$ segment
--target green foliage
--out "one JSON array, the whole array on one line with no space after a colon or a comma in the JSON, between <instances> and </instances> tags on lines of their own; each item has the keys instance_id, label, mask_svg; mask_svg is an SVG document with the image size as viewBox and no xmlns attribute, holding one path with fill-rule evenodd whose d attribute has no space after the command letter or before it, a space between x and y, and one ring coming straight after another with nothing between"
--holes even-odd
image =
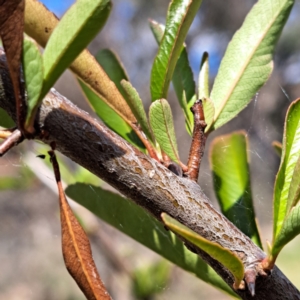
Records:
<instances>
[{"instance_id":1,"label":"green foliage","mask_svg":"<svg viewBox=\"0 0 300 300\"><path fill-rule=\"evenodd\" d=\"M214 242L212 242L204 238L180 223L176 220L164 213L163 212L162 218L166 226L174 232L178 234L204 251L210 255L210 256L218 261L230 271L234 277L235 281L235 287L237 288L240 284L244 276L244 267L243 263L234 253Z\"/></svg>"},{"instance_id":2,"label":"green foliage","mask_svg":"<svg viewBox=\"0 0 300 300\"><path fill-rule=\"evenodd\" d=\"M158 143L162 149L173 161L178 162L180 161L177 146L176 137L174 129L173 119L171 109L169 104L166 99L161 99L152 103L149 110L149 119L152 130L155 137Z\"/></svg>"},{"instance_id":3,"label":"green foliage","mask_svg":"<svg viewBox=\"0 0 300 300\"><path fill-rule=\"evenodd\" d=\"M210 163L213 174L214 186L215 192L223 213L231 221L243 232L253 240L258 246L262 248L259 233L256 225L254 209L252 199L249 168L248 163L249 160L247 155L248 145L246 134L243 132L236 132L231 134L217 137L211 144L210 155Z\"/></svg>"},{"instance_id":4,"label":"green foliage","mask_svg":"<svg viewBox=\"0 0 300 300\"><path fill-rule=\"evenodd\" d=\"M151 131L149 127L148 121L143 105L143 103L138 93L134 87L127 81L122 79L121 84L126 94L125 97L124 97L132 111L134 115L138 121L143 131L144 132L148 139L154 143L154 139L153 139Z\"/></svg>"},{"instance_id":5,"label":"green foliage","mask_svg":"<svg viewBox=\"0 0 300 300\"><path fill-rule=\"evenodd\" d=\"M210 97L214 103L215 107L215 113L213 129L219 128L238 114L250 101L255 94L268 79L272 71L273 67L272 56L276 42L287 19L294 2L293 0L260 0L254 6L246 18L241 28L237 31L229 45L223 58Z\"/></svg>"},{"instance_id":6,"label":"green foliage","mask_svg":"<svg viewBox=\"0 0 300 300\"><path fill-rule=\"evenodd\" d=\"M205 53L203 54L200 66L200 70L198 80L198 99L209 98L209 55L207 52L203 52Z\"/></svg>"},{"instance_id":7,"label":"green foliage","mask_svg":"<svg viewBox=\"0 0 300 300\"><path fill-rule=\"evenodd\" d=\"M180 105L183 111L185 116L186 126L188 133L191 134L193 130L193 116L189 108L190 108L196 99L195 90L195 84L192 70L189 63L187 50L184 44L180 55L175 67L172 80L175 92ZM165 28L163 25L151 20L150 23L150 27L158 44L160 44L164 34Z\"/></svg>"},{"instance_id":8,"label":"green foliage","mask_svg":"<svg viewBox=\"0 0 300 300\"><path fill-rule=\"evenodd\" d=\"M93 109L103 122L111 129L126 140L144 152L145 148L141 141L136 134L124 119L112 108L97 94L84 83L80 80L78 80L81 88L87 100ZM110 78L115 84L119 91L125 96L127 94L120 83L122 79L128 80L127 74L118 58L112 51L108 49L104 49L99 51L96 56L98 62Z\"/></svg>"},{"instance_id":9,"label":"green foliage","mask_svg":"<svg viewBox=\"0 0 300 300\"><path fill-rule=\"evenodd\" d=\"M26 37L23 42L23 66L27 95L27 113L25 127L30 126L29 122L35 117L36 110L39 104L38 100L42 89L43 83L43 63L42 56L36 43Z\"/></svg>"},{"instance_id":10,"label":"green foliage","mask_svg":"<svg viewBox=\"0 0 300 300\"><path fill-rule=\"evenodd\" d=\"M202 0L173 0L170 5L168 11L165 32L161 41L158 53L153 64L151 75L151 83L150 90L151 88L152 101L163 98L167 98L167 95L169 87L178 58L183 48L183 43L189 28L201 4Z\"/></svg>"},{"instance_id":11,"label":"green foliage","mask_svg":"<svg viewBox=\"0 0 300 300\"><path fill-rule=\"evenodd\" d=\"M111 8L111 2L108 0L78 0L66 13L53 31L47 44L43 55L44 69L44 82L40 99L41 101L63 72L82 51L95 36L104 25L109 15Z\"/></svg>"},{"instance_id":12,"label":"green foliage","mask_svg":"<svg viewBox=\"0 0 300 300\"><path fill-rule=\"evenodd\" d=\"M273 236L273 241L272 254L275 258L286 243L287 243L300 233L299 205L300 195L300 121L300 98L291 104L288 110L285 122L282 148L281 163L276 179L274 191L274 213Z\"/></svg>"},{"instance_id":13,"label":"green foliage","mask_svg":"<svg viewBox=\"0 0 300 300\"><path fill-rule=\"evenodd\" d=\"M102 188L90 185L78 183L70 186L66 189L66 194L71 198L88 209L106 222L162 256L185 270L193 273L206 282L234 296L232 291L215 272L212 268L202 261L199 256L191 252L184 246L183 242L172 233L165 230L164 226L144 210L131 201L116 194L102 189Z\"/></svg>"}]
</instances>

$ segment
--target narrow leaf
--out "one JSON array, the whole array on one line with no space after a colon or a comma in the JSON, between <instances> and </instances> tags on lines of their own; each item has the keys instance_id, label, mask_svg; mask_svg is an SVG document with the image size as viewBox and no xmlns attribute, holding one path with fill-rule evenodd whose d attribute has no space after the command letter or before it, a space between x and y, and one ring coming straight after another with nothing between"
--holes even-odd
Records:
<instances>
[{"instance_id":1,"label":"narrow leaf","mask_svg":"<svg viewBox=\"0 0 300 300\"><path fill-rule=\"evenodd\" d=\"M200 69L198 81L198 98L201 99L205 98L209 98L209 56L207 52L204 52L202 58L200 66Z\"/></svg>"},{"instance_id":2,"label":"narrow leaf","mask_svg":"<svg viewBox=\"0 0 300 300\"><path fill-rule=\"evenodd\" d=\"M25 125L25 128L28 128L31 133L33 130L33 123L29 123L30 120L34 122L34 118L36 111L39 97L43 84L43 63L42 56L37 45L31 40L25 37L23 45L23 71L24 75L27 94L27 113Z\"/></svg>"},{"instance_id":3,"label":"narrow leaf","mask_svg":"<svg viewBox=\"0 0 300 300\"><path fill-rule=\"evenodd\" d=\"M87 236L82 227L74 215L65 196L60 179L59 169L54 152L53 151L49 151L57 183L59 195L60 213L61 220L62 242L62 250L65 263L67 269L88 300L107 300L111 299L102 282L98 273L92 254L90 243Z\"/></svg>"},{"instance_id":4,"label":"narrow leaf","mask_svg":"<svg viewBox=\"0 0 300 300\"><path fill-rule=\"evenodd\" d=\"M109 106L95 93L86 85L81 81L79 81L80 86L88 102L96 113L107 126L114 131L119 135L142 151L146 151L144 146L138 137L129 125Z\"/></svg>"},{"instance_id":5,"label":"narrow leaf","mask_svg":"<svg viewBox=\"0 0 300 300\"><path fill-rule=\"evenodd\" d=\"M210 255L210 256L218 261L231 272L234 277L235 281L234 286L237 290L244 276L244 267L242 262L234 253L214 242L212 242L202 237L165 213L162 213L162 219L166 226L174 232L178 234L201 249Z\"/></svg>"},{"instance_id":6,"label":"narrow leaf","mask_svg":"<svg viewBox=\"0 0 300 300\"><path fill-rule=\"evenodd\" d=\"M199 278L210 284L215 286L232 295L236 295L232 291L216 273L213 269L206 264L200 257L186 248L181 240L169 231L165 230L164 226L151 215L131 201L121 196L91 185L77 183L77 184L69 186L66 190L67 195L80 204L84 206L103 220L134 239L185 270L193 273Z\"/></svg>"},{"instance_id":7,"label":"narrow leaf","mask_svg":"<svg viewBox=\"0 0 300 300\"><path fill-rule=\"evenodd\" d=\"M218 200L223 214L230 220L243 232L253 240L258 246L262 248L261 242L255 219L255 214L252 199L249 168L248 163L249 159L247 155L248 149L248 143L245 132L241 131L215 138L211 145L210 152L210 164L213 172L214 188Z\"/></svg>"},{"instance_id":8,"label":"narrow leaf","mask_svg":"<svg viewBox=\"0 0 300 300\"><path fill-rule=\"evenodd\" d=\"M70 66L70 68L76 75L83 82L109 106L121 116L130 126L136 123L136 120L125 100L119 91L100 65L96 63L94 56L92 56L88 50L83 50L76 59ZM59 22L56 16L51 12L41 3L35 0L26 0L25 15L25 29L26 33L38 42L44 48L52 32Z\"/></svg>"},{"instance_id":9,"label":"narrow leaf","mask_svg":"<svg viewBox=\"0 0 300 300\"><path fill-rule=\"evenodd\" d=\"M102 49L97 53L95 57L97 61L110 78L115 84L118 89L123 96L123 97L127 95L126 94L121 84L121 80L126 79L124 80L129 80L125 69L116 53L109 49Z\"/></svg>"},{"instance_id":10,"label":"narrow leaf","mask_svg":"<svg viewBox=\"0 0 300 300\"><path fill-rule=\"evenodd\" d=\"M282 154L282 145L281 143L277 141L273 141L272 144L273 147L275 151L279 156L280 158Z\"/></svg>"},{"instance_id":11,"label":"narrow leaf","mask_svg":"<svg viewBox=\"0 0 300 300\"><path fill-rule=\"evenodd\" d=\"M144 108L143 103L138 93L135 88L131 85L131 83L125 80L121 80L121 86L122 86L126 94L125 98L128 104L140 125L143 131L150 141L154 142L151 131L150 130L147 117Z\"/></svg>"},{"instance_id":12,"label":"narrow leaf","mask_svg":"<svg viewBox=\"0 0 300 300\"><path fill-rule=\"evenodd\" d=\"M151 104L149 111L149 117L150 125L154 134L155 138L162 149L173 161L178 162L180 161L178 153L176 138L174 127L172 114L170 106L166 99L160 99Z\"/></svg>"},{"instance_id":13,"label":"narrow leaf","mask_svg":"<svg viewBox=\"0 0 300 300\"><path fill-rule=\"evenodd\" d=\"M273 240L274 242L281 229L284 220L291 208L291 204L294 203L295 192L294 188L300 184L300 178L296 172L296 166L300 156L300 99L296 99L290 106L287 113L285 122L283 140L283 144L280 168L276 177L274 192L274 217ZM293 178L294 173L296 177L293 179ZM290 183L293 181L293 185Z\"/></svg>"},{"instance_id":14,"label":"narrow leaf","mask_svg":"<svg viewBox=\"0 0 300 300\"><path fill-rule=\"evenodd\" d=\"M180 56L175 67L172 80L175 92L177 96L180 105L185 115L186 126L189 134L191 135L193 131L193 116L189 108L192 106L196 99L195 90L195 84L192 70L189 63L187 51L184 44ZM152 31L158 44L161 42L164 32L165 28L163 25L156 22L150 19L149 23Z\"/></svg>"},{"instance_id":15,"label":"narrow leaf","mask_svg":"<svg viewBox=\"0 0 300 300\"><path fill-rule=\"evenodd\" d=\"M273 66L272 57L275 45L283 27L287 19L294 2L293 0L260 0L253 7L247 16L241 28L237 31L232 40L229 44L222 62L211 92L211 98L216 108L213 129L220 127L238 114L251 100L251 99L267 80L272 72Z\"/></svg>"},{"instance_id":16,"label":"narrow leaf","mask_svg":"<svg viewBox=\"0 0 300 300\"><path fill-rule=\"evenodd\" d=\"M24 12L25 0L19 0L15 1L2 1L0 7L0 35L5 51L9 71L13 86L17 112L17 122L18 128L22 131L24 125L25 113L26 105L25 104L24 91L21 84L20 69L21 71L21 58L23 41L24 23Z\"/></svg>"},{"instance_id":17,"label":"narrow leaf","mask_svg":"<svg viewBox=\"0 0 300 300\"><path fill-rule=\"evenodd\" d=\"M121 117L117 111L109 106L103 97L96 93L90 88L80 80L78 80L81 87L87 100L97 114L108 127L114 131L119 135L132 144L137 147L142 151L145 151L145 148L143 144L136 134L132 129L128 123ZM122 79L128 79L126 72L123 67L116 54L108 49L104 49L97 52L96 58L98 62L109 77L115 85L116 90L116 86L122 95L126 93L120 83ZM125 105L126 103L124 99Z\"/></svg>"},{"instance_id":18,"label":"narrow leaf","mask_svg":"<svg viewBox=\"0 0 300 300\"><path fill-rule=\"evenodd\" d=\"M167 16L165 33L160 44L159 50L153 65L151 75L151 91L152 101L162 98L166 98L167 96L169 86L177 61L182 50L184 41L189 28L199 8L202 1L200 0L173 0L169 7Z\"/></svg>"},{"instance_id":19,"label":"narrow leaf","mask_svg":"<svg viewBox=\"0 0 300 300\"><path fill-rule=\"evenodd\" d=\"M104 25L109 15L111 8L111 4L109 0L78 0L67 12L58 24L58 25L52 33L46 47L43 55L44 65L44 84L41 98L43 98L58 78L63 72L90 42Z\"/></svg>"},{"instance_id":20,"label":"narrow leaf","mask_svg":"<svg viewBox=\"0 0 300 300\"><path fill-rule=\"evenodd\" d=\"M210 127L214 120L215 109L214 104L211 100L210 98L201 98L202 100L203 107L205 119L205 121L207 125L205 132L208 132L207 128L211 128Z\"/></svg>"},{"instance_id":21,"label":"narrow leaf","mask_svg":"<svg viewBox=\"0 0 300 300\"><path fill-rule=\"evenodd\" d=\"M272 253L273 258L276 258L284 246L298 235L300 234L300 205L299 203L294 207L292 209L284 221L282 225L281 230L277 236L272 247L271 253Z\"/></svg>"}]
</instances>

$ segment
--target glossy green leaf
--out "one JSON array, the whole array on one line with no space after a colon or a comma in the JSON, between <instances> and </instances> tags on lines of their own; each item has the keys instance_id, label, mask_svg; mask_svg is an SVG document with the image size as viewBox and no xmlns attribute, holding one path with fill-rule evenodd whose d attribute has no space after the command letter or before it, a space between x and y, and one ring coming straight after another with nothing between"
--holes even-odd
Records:
<instances>
[{"instance_id":1,"label":"glossy green leaf","mask_svg":"<svg viewBox=\"0 0 300 300\"><path fill-rule=\"evenodd\" d=\"M198 99L209 98L209 56L207 52L204 52L202 58L200 66L200 70L198 80Z\"/></svg>"},{"instance_id":2,"label":"glossy green leaf","mask_svg":"<svg viewBox=\"0 0 300 300\"><path fill-rule=\"evenodd\" d=\"M55 28L50 37L47 44L43 55L44 67L44 84L40 100L43 98L59 77L63 72L90 42L104 25L109 15L111 8L111 2L108 0L77 0L73 6L69 9Z\"/></svg>"},{"instance_id":3,"label":"glossy green leaf","mask_svg":"<svg viewBox=\"0 0 300 300\"><path fill-rule=\"evenodd\" d=\"M138 93L135 88L131 85L131 83L125 80L122 80L121 83L126 95L124 97L126 101L140 125L147 138L154 143L154 138L153 140L152 134L150 130L146 113L144 109L143 103Z\"/></svg>"},{"instance_id":4,"label":"glossy green leaf","mask_svg":"<svg viewBox=\"0 0 300 300\"><path fill-rule=\"evenodd\" d=\"M236 116L251 100L251 99L267 80L272 72L273 66L272 57L275 45L283 27L287 19L294 2L293 0L259 0L253 7L247 16L241 28L237 31L232 40L229 44L216 77L210 97L214 103L216 109L215 114L215 122L212 129L218 128Z\"/></svg>"},{"instance_id":5,"label":"glossy green leaf","mask_svg":"<svg viewBox=\"0 0 300 300\"><path fill-rule=\"evenodd\" d=\"M237 288L240 284L244 276L244 266L242 262L234 253L214 242L212 242L202 237L187 227L183 225L176 220L169 216L165 213L162 213L162 217L163 221L168 228L181 236L201 249L207 253L213 258L218 261L231 272L234 277L235 281L235 287Z\"/></svg>"},{"instance_id":6,"label":"glossy green leaf","mask_svg":"<svg viewBox=\"0 0 300 300\"><path fill-rule=\"evenodd\" d=\"M180 161L178 151L176 137L174 129L173 118L170 106L166 99L160 99L151 104L149 111L149 119L152 130L156 140L162 149L173 161L178 162Z\"/></svg>"},{"instance_id":7,"label":"glossy green leaf","mask_svg":"<svg viewBox=\"0 0 300 300\"><path fill-rule=\"evenodd\" d=\"M7 113L6 111L1 108L0 109L0 126L6 128L10 128L15 126L15 123Z\"/></svg>"},{"instance_id":8,"label":"glossy green leaf","mask_svg":"<svg viewBox=\"0 0 300 300\"><path fill-rule=\"evenodd\" d=\"M215 109L214 104L211 100L210 98L202 98L202 101L204 113L205 121L207 125L206 129L207 128L211 128L210 127L214 120ZM209 131L205 129L205 132Z\"/></svg>"},{"instance_id":9,"label":"glossy green leaf","mask_svg":"<svg viewBox=\"0 0 300 300\"><path fill-rule=\"evenodd\" d=\"M280 231L285 218L292 208L292 204L295 205L299 199L295 199L297 193L296 190L300 183L300 172L297 173L297 164L300 157L300 98L291 104L288 110L285 122L283 140L282 154L280 167L276 178L274 192L274 218L273 239L274 243Z\"/></svg>"},{"instance_id":10,"label":"glossy green leaf","mask_svg":"<svg viewBox=\"0 0 300 300\"><path fill-rule=\"evenodd\" d=\"M115 53L109 49L102 49L97 53L95 57L98 62L112 81L114 82L120 92L125 98L126 94L121 84L121 80L126 79L124 80L129 80L125 69L116 53Z\"/></svg>"},{"instance_id":11,"label":"glossy green leaf","mask_svg":"<svg viewBox=\"0 0 300 300\"><path fill-rule=\"evenodd\" d=\"M277 141L273 141L272 144L273 147L275 151L279 156L280 158L282 154L282 145L281 143Z\"/></svg>"},{"instance_id":12,"label":"glossy green leaf","mask_svg":"<svg viewBox=\"0 0 300 300\"><path fill-rule=\"evenodd\" d=\"M294 207L293 207L288 215L284 221L282 225L281 230L277 236L273 246L271 252L273 257L276 258L284 246L298 235L300 234L300 205L299 203Z\"/></svg>"},{"instance_id":13,"label":"glossy green leaf","mask_svg":"<svg viewBox=\"0 0 300 300\"><path fill-rule=\"evenodd\" d=\"M247 151L248 153L248 143L245 132L237 132L227 135L220 136L214 139L211 145L210 152L210 163L213 174L214 186L215 192L223 214L230 220L243 232L253 240L258 246L262 248L261 242L255 219L254 207L253 207L248 160Z\"/></svg>"},{"instance_id":14,"label":"glossy green leaf","mask_svg":"<svg viewBox=\"0 0 300 300\"><path fill-rule=\"evenodd\" d=\"M38 107L38 102L40 94L42 89L43 83L43 61L42 56L38 47L36 43L26 37L23 42L23 73L24 75L27 94L27 114L25 124L26 129L34 125L29 121L34 121L35 114Z\"/></svg>"},{"instance_id":15,"label":"glossy green leaf","mask_svg":"<svg viewBox=\"0 0 300 300\"><path fill-rule=\"evenodd\" d=\"M208 283L234 296L233 292L215 272L212 268L207 265L201 258L187 249L184 245L182 241L171 232L165 230L164 226L151 215L131 201L121 196L94 186L85 184L76 184L66 188L66 194L74 200L88 209L103 220L152 250L185 270L193 273L198 277Z\"/></svg>"},{"instance_id":16,"label":"glossy green leaf","mask_svg":"<svg viewBox=\"0 0 300 300\"><path fill-rule=\"evenodd\" d=\"M119 135L145 153L145 147L136 134L128 124L111 108L95 93L86 85L82 81L78 81L82 90L83 90L84 94L92 108L106 125L107 126L114 131Z\"/></svg>"},{"instance_id":17,"label":"glossy green leaf","mask_svg":"<svg viewBox=\"0 0 300 300\"><path fill-rule=\"evenodd\" d=\"M184 45L174 71L172 80L175 92L177 96L180 105L184 112L187 130L190 135L193 131L193 115L190 110L190 108L196 100L195 89L195 84L192 70L189 63L188 56L185 45ZM163 25L156 22L150 19L149 23L152 31L158 44L161 42L164 32L165 28Z\"/></svg>"},{"instance_id":18,"label":"glossy green leaf","mask_svg":"<svg viewBox=\"0 0 300 300\"><path fill-rule=\"evenodd\" d=\"M133 282L133 293L137 299L150 299L156 294L163 291L166 287L168 283L170 276L170 270L171 272L170 264L165 260L161 260L147 267L147 265L135 270L134 269Z\"/></svg>"},{"instance_id":19,"label":"glossy green leaf","mask_svg":"<svg viewBox=\"0 0 300 300\"><path fill-rule=\"evenodd\" d=\"M151 87L150 85L152 101L162 98L166 98L175 67L180 54L183 48L183 44L187 33L190 26L199 8L202 1L200 0L173 0L170 5L168 11L166 23L165 33L160 44L160 46L152 68L151 77Z\"/></svg>"}]
</instances>

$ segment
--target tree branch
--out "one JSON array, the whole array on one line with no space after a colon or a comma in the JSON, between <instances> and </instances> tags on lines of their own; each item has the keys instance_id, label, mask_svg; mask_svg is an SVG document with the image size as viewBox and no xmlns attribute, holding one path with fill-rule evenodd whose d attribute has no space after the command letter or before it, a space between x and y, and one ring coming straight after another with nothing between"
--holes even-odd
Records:
<instances>
[{"instance_id":1,"label":"tree branch","mask_svg":"<svg viewBox=\"0 0 300 300\"><path fill-rule=\"evenodd\" d=\"M265 256L263 251L221 214L213 208L209 200L197 183L176 175L159 163L136 149L92 117L87 113L81 110L53 89L45 98L37 116L38 132L35 137L47 144L54 141L58 150L108 183L139 205L146 209L159 220L161 213L165 212L210 241L214 241L237 254L243 262L246 270L254 270L258 274L257 268L259 263ZM258 276L256 282L256 296L252 298L248 290L237 290L237 294L243 299L270 299L274 300L291 299L300 299L300 293L276 266L271 275L266 277ZM0 49L0 106L5 110L16 120L15 106L12 85L9 77L4 53ZM198 248L186 241L187 248L198 254L232 287L234 277L220 264Z\"/></svg>"}]
</instances>

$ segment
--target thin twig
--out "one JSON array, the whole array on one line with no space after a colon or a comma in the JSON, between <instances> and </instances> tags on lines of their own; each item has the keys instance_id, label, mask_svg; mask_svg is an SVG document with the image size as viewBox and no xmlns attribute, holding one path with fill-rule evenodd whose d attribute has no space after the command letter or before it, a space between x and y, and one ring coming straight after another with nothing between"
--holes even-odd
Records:
<instances>
[{"instance_id":1,"label":"thin twig","mask_svg":"<svg viewBox=\"0 0 300 300\"><path fill-rule=\"evenodd\" d=\"M8 151L13 147L17 145L21 142L22 142L24 138L20 130L16 129L8 136L0 146L0 157L1 157Z\"/></svg>"},{"instance_id":2,"label":"thin twig","mask_svg":"<svg viewBox=\"0 0 300 300\"><path fill-rule=\"evenodd\" d=\"M198 178L201 161L204 153L206 137L204 131L207 125L205 121L203 109L202 102L201 100L197 100L192 107L191 110L194 115L194 126L192 142L189 155L188 164L188 170L187 174L190 179L197 182Z\"/></svg>"}]
</instances>

